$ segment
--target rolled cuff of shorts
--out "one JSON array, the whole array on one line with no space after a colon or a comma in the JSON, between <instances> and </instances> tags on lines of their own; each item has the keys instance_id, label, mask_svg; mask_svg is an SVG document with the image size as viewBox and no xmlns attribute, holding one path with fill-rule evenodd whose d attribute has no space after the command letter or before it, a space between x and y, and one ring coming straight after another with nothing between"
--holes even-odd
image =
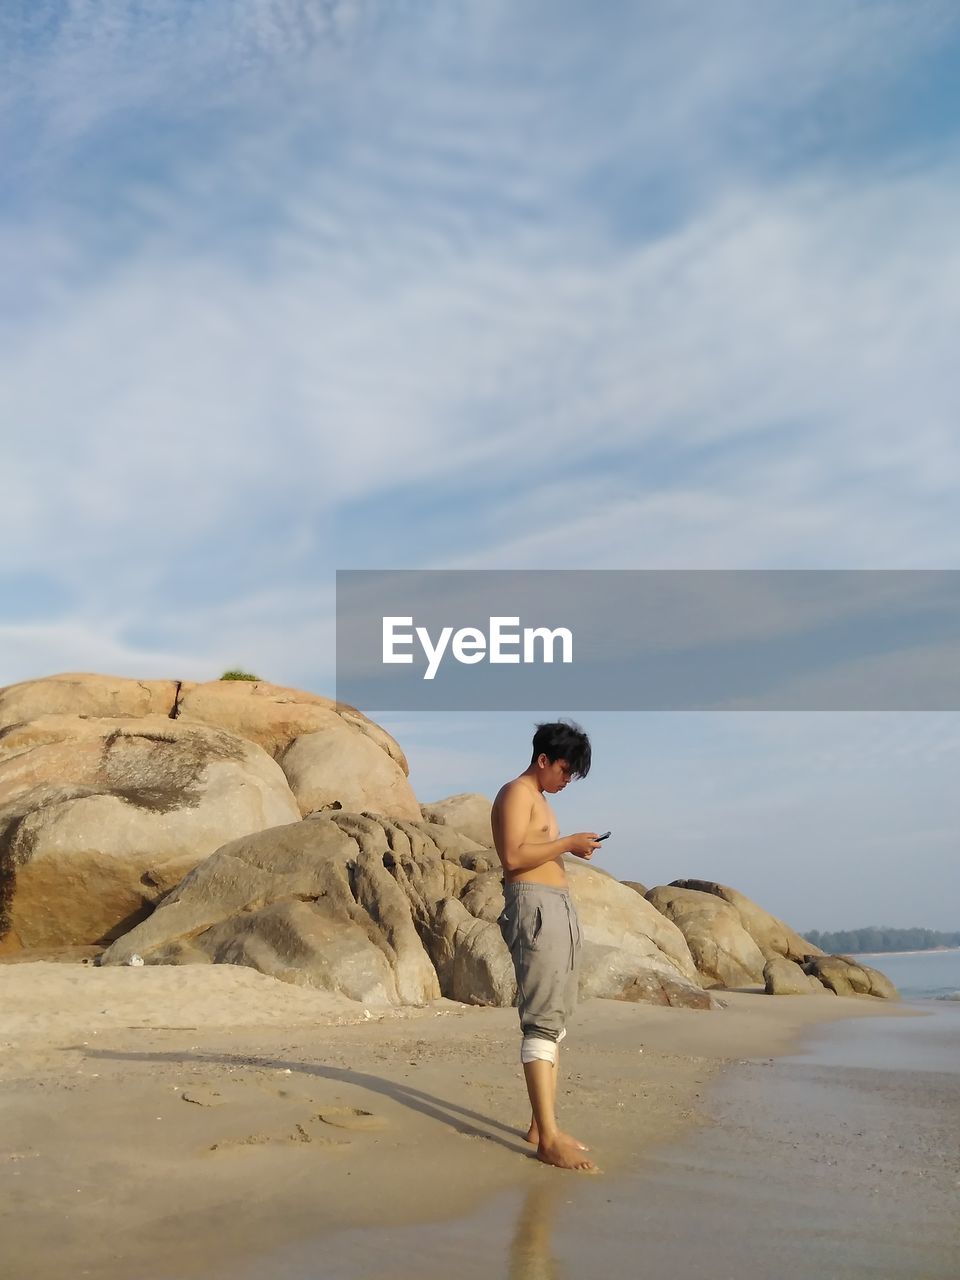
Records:
<instances>
[{"instance_id":1,"label":"rolled cuff of shorts","mask_svg":"<svg viewBox=\"0 0 960 1280\"><path fill-rule=\"evenodd\" d=\"M557 1057L557 1041L537 1036L526 1035L521 1042L521 1062L525 1064L538 1060L548 1061L555 1064Z\"/></svg>"}]
</instances>

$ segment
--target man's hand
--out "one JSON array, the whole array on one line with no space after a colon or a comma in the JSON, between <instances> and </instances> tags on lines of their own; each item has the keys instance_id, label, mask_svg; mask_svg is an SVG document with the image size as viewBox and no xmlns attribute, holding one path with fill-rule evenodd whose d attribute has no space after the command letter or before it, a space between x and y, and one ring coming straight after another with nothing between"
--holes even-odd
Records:
<instances>
[{"instance_id":1,"label":"man's hand","mask_svg":"<svg viewBox=\"0 0 960 1280\"><path fill-rule=\"evenodd\" d=\"M593 852L601 846L597 839L597 833L580 832L569 837L567 841L567 851L576 856L587 860L591 858Z\"/></svg>"}]
</instances>

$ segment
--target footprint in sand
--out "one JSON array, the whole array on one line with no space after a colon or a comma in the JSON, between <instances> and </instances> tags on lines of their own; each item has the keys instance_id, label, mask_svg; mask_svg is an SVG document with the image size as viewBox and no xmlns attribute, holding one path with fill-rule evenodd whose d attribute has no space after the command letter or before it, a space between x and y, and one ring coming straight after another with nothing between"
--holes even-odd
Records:
<instances>
[{"instance_id":1,"label":"footprint in sand","mask_svg":"<svg viewBox=\"0 0 960 1280\"><path fill-rule=\"evenodd\" d=\"M381 1117L359 1108L344 1107L326 1109L318 1113L315 1118L328 1125L343 1129L355 1131L378 1131L387 1127L388 1122Z\"/></svg>"},{"instance_id":2,"label":"footprint in sand","mask_svg":"<svg viewBox=\"0 0 960 1280\"><path fill-rule=\"evenodd\" d=\"M260 1134L252 1134L237 1138L229 1138L211 1144L209 1150L214 1151L222 1151L240 1147L259 1146L266 1145L273 1141L268 1135Z\"/></svg>"},{"instance_id":3,"label":"footprint in sand","mask_svg":"<svg viewBox=\"0 0 960 1280\"><path fill-rule=\"evenodd\" d=\"M302 1144L311 1144L330 1150L346 1148L350 1145L350 1139L339 1139L315 1137L303 1125L296 1123L292 1131L271 1134L257 1133L246 1135L236 1138L226 1138L212 1144L209 1149L213 1151L223 1151L254 1147L287 1147Z\"/></svg>"},{"instance_id":4,"label":"footprint in sand","mask_svg":"<svg viewBox=\"0 0 960 1280\"><path fill-rule=\"evenodd\" d=\"M277 1088L263 1081L261 1087L274 1096L287 1102L319 1109L312 1112L311 1119L334 1127L356 1131L379 1131L389 1126L387 1121L374 1113L361 1108L337 1105L325 1105L323 1098L295 1088Z\"/></svg>"},{"instance_id":5,"label":"footprint in sand","mask_svg":"<svg viewBox=\"0 0 960 1280\"><path fill-rule=\"evenodd\" d=\"M227 1100L220 1091L212 1086L197 1086L182 1090L180 1096L183 1101L204 1107L217 1107L225 1105Z\"/></svg>"}]
</instances>

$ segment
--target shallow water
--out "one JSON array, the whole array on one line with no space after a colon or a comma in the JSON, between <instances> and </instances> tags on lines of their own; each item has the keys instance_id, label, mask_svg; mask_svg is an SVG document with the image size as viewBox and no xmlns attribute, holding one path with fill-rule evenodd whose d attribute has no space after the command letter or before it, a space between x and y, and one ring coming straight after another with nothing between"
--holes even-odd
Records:
<instances>
[{"instance_id":1,"label":"shallow water","mask_svg":"<svg viewBox=\"0 0 960 1280\"><path fill-rule=\"evenodd\" d=\"M344 1231L265 1259L248 1272L232 1267L232 1280L248 1280L268 1274L276 1280L447 1280L554 1280L629 1275L648 1280L811 1280L956 1280L960 1273L960 1005L928 1003L929 1017L852 1020L823 1025L806 1038L802 1051L788 1058L746 1061L722 1075L707 1094L711 1125L644 1159L627 1177L587 1179L535 1169L533 1186L498 1197L468 1219L401 1228Z\"/></svg>"},{"instance_id":2,"label":"shallow water","mask_svg":"<svg viewBox=\"0 0 960 1280\"><path fill-rule=\"evenodd\" d=\"M960 1002L960 948L953 949L896 953L865 953L857 958L887 975L897 988L903 998L912 1000L922 998Z\"/></svg>"}]
</instances>

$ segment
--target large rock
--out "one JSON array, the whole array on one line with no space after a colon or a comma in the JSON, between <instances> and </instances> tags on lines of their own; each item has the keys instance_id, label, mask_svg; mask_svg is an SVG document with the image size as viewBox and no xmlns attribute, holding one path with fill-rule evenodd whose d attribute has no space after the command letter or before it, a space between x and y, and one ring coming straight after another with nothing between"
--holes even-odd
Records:
<instances>
[{"instance_id":1,"label":"large rock","mask_svg":"<svg viewBox=\"0 0 960 1280\"><path fill-rule=\"evenodd\" d=\"M679 879L671 882L671 887L683 888L711 894L724 900L736 908L743 926L757 944L765 959L780 956L800 963L809 955L823 955L822 951L800 935L781 920L767 912L746 896L733 889L715 882L693 879Z\"/></svg>"},{"instance_id":2,"label":"large rock","mask_svg":"<svg viewBox=\"0 0 960 1280\"><path fill-rule=\"evenodd\" d=\"M370 1005L381 1006L397 1003L397 986L389 959L363 926L324 911L322 898L316 901L286 900L240 914L209 929L195 949L213 962L250 966L264 974L300 986L320 987Z\"/></svg>"},{"instance_id":3,"label":"large rock","mask_svg":"<svg viewBox=\"0 0 960 1280\"><path fill-rule=\"evenodd\" d=\"M695 963L682 931L641 896L609 875L580 861L567 860L566 873L581 921L585 942L613 948L637 957L656 968L679 975L699 990L701 986Z\"/></svg>"},{"instance_id":4,"label":"large rock","mask_svg":"<svg viewBox=\"0 0 960 1280\"><path fill-rule=\"evenodd\" d=\"M338 808L349 811L374 811L390 818L417 822L421 819L420 807L408 780L400 765L373 740L358 728L341 720L321 731L298 736L279 756L279 763L304 815L318 811Z\"/></svg>"},{"instance_id":5,"label":"large rock","mask_svg":"<svg viewBox=\"0 0 960 1280\"><path fill-rule=\"evenodd\" d=\"M261 745L271 756L279 756L296 737L348 724L367 736L396 762L405 775L409 772L405 755L392 736L353 707L322 696L261 681L216 681L141 680L87 673L66 673L20 683L0 689L0 729L51 714L111 718L160 714L219 727Z\"/></svg>"},{"instance_id":6,"label":"large rock","mask_svg":"<svg viewBox=\"0 0 960 1280\"><path fill-rule=\"evenodd\" d=\"M232 837L299 819L299 811L280 768L260 747L226 732L157 715L114 719L54 714L8 727L0 737L0 944L5 950L91 944L110 939L143 915L198 862Z\"/></svg>"},{"instance_id":7,"label":"large rock","mask_svg":"<svg viewBox=\"0 0 960 1280\"><path fill-rule=\"evenodd\" d=\"M828 990L816 977L806 974L801 966L795 962L780 956L776 956L765 962L763 973L765 989L768 994L780 995L824 993Z\"/></svg>"},{"instance_id":8,"label":"large rock","mask_svg":"<svg viewBox=\"0 0 960 1280\"><path fill-rule=\"evenodd\" d=\"M462 901L448 897L440 903L430 922L428 946L436 968L442 991L450 998L471 1004L509 1006L515 1003L517 991L512 960L497 924L474 917Z\"/></svg>"},{"instance_id":9,"label":"large rock","mask_svg":"<svg viewBox=\"0 0 960 1280\"><path fill-rule=\"evenodd\" d=\"M179 716L186 720L194 720L221 727L257 743L273 756L279 757L293 741L301 736L325 732L349 725L368 737L398 765L406 777L409 771L405 755L397 742L382 728L351 706L314 694L265 682L217 680L198 684L184 684L179 702Z\"/></svg>"},{"instance_id":10,"label":"large rock","mask_svg":"<svg viewBox=\"0 0 960 1280\"><path fill-rule=\"evenodd\" d=\"M441 995L437 973L419 934L428 932L443 900L459 893L474 874L457 861L463 846L472 844L447 833L443 849L432 838L430 824L392 823L375 815L329 810L296 824L228 844L196 868L150 917L104 952L104 963L124 963L136 952L149 963L207 960L247 964L280 978L341 993L369 1004L422 1004Z\"/></svg>"},{"instance_id":11,"label":"large rock","mask_svg":"<svg viewBox=\"0 0 960 1280\"><path fill-rule=\"evenodd\" d=\"M246 964L283 979L335 991L369 1003L421 1004L440 994L469 1003L510 1005L517 996L512 965L497 922L503 907L502 876L471 840L446 825L387 819L377 814L327 810L304 821L233 842L196 867L149 918L114 943L103 956L104 963L124 963L136 952L149 963L226 962ZM596 869L572 864L568 869L584 932L583 993L701 1007L710 1006L680 931L631 890Z\"/></svg>"},{"instance_id":12,"label":"large rock","mask_svg":"<svg viewBox=\"0 0 960 1280\"><path fill-rule=\"evenodd\" d=\"M758 945L743 926L739 912L732 904L712 894L671 885L653 888L646 893L646 901L678 927L684 936L704 985L731 988L754 985L762 982L765 959Z\"/></svg>"},{"instance_id":13,"label":"large rock","mask_svg":"<svg viewBox=\"0 0 960 1280\"><path fill-rule=\"evenodd\" d=\"M639 882L628 880L624 880L622 883L636 892L641 896L645 897L648 891L648 887Z\"/></svg>"},{"instance_id":14,"label":"large rock","mask_svg":"<svg viewBox=\"0 0 960 1280\"><path fill-rule=\"evenodd\" d=\"M493 848L493 837L491 821L492 802L479 793L461 793L423 806L423 815L426 820L449 826L486 848Z\"/></svg>"},{"instance_id":15,"label":"large rock","mask_svg":"<svg viewBox=\"0 0 960 1280\"><path fill-rule=\"evenodd\" d=\"M899 999L899 993L887 977L877 970L848 957L836 955L821 955L808 956L802 967L805 973L812 976L825 987L839 995L865 995L889 999Z\"/></svg>"},{"instance_id":16,"label":"large rock","mask_svg":"<svg viewBox=\"0 0 960 1280\"><path fill-rule=\"evenodd\" d=\"M0 688L0 729L51 715L71 715L113 718L131 716L160 715L175 716L180 682L175 680L139 680L88 673L64 673Z\"/></svg>"},{"instance_id":17,"label":"large rock","mask_svg":"<svg viewBox=\"0 0 960 1280\"><path fill-rule=\"evenodd\" d=\"M706 991L692 983L669 966L657 961L639 963L635 955L617 948L585 942L582 951L579 991L581 998L600 997L630 1002L699 1009L712 1009L718 1007L716 1000Z\"/></svg>"}]
</instances>

